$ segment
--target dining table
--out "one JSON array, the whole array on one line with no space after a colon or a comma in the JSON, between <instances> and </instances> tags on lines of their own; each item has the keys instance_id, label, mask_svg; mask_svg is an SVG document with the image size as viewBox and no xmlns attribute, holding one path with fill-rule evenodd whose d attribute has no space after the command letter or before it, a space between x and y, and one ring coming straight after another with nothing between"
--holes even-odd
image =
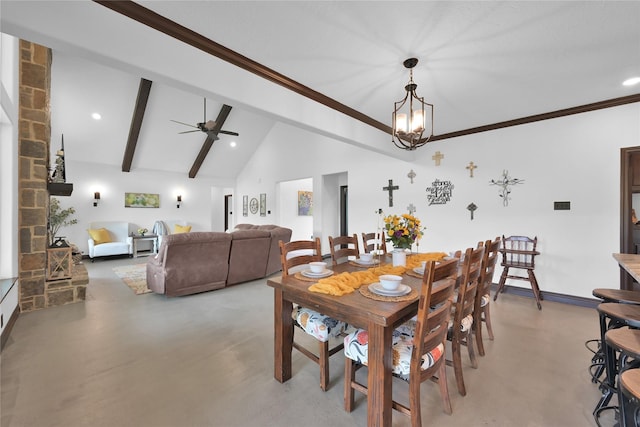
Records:
<instances>
[{"instance_id":1,"label":"dining table","mask_svg":"<svg viewBox=\"0 0 640 427\"><path fill-rule=\"evenodd\" d=\"M274 289L274 378L283 384L292 377L292 360L293 324L292 314L293 304L298 304L347 323L352 326L368 330L368 393L367 406L368 426L392 426L392 333L395 328L415 315L418 308L418 297L422 281L418 274L408 271L403 276L402 283L411 287L414 298L400 301L383 301L367 297L356 289L354 292L339 296L309 291L313 282L302 280L294 275L284 277L273 277L267 280L267 285ZM347 262L331 267L334 273L362 271L364 267L352 262ZM392 261L390 257L380 256L378 265L383 266Z\"/></svg>"}]
</instances>

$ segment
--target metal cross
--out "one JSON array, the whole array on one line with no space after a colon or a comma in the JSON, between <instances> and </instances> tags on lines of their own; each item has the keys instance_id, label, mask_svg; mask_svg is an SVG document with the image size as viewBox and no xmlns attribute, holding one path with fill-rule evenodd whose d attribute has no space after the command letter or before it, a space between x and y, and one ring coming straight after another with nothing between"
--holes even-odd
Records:
<instances>
[{"instance_id":1,"label":"metal cross","mask_svg":"<svg viewBox=\"0 0 640 427\"><path fill-rule=\"evenodd\" d=\"M474 212L477 208L477 207L473 202L467 206L467 208L470 212L471 218L472 221L474 218Z\"/></svg>"},{"instance_id":2,"label":"metal cross","mask_svg":"<svg viewBox=\"0 0 640 427\"><path fill-rule=\"evenodd\" d=\"M441 151L437 151L432 157L432 158L435 162L436 167L437 166L440 166L440 162L444 157L444 155L439 152Z\"/></svg>"},{"instance_id":3,"label":"metal cross","mask_svg":"<svg viewBox=\"0 0 640 427\"><path fill-rule=\"evenodd\" d=\"M407 175L410 179L410 183L412 184L414 183L413 179L416 177L416 173L415 173L412 168L409 173Z\"/></svg>"},{"instance_id":4,"label":"metal cross","mask_svg":"<svg viewBox=\"0 0 640 427\"><path fill-rule=\"evenodd\" d=\"M394 187L393 182L393 180L392 179L388 180L389 184L387 187L383 187L383 191L388 191L389 195L389 207L393 207L393 191L399 189L399 186L395 185Z\"/></svg>"},{"instance_id":5,"label":"metal cross","mask_svg":"<svg viewBox=\"0 0 640 427\"><path fill-rule=\"evenodd\" d=\"M524 180L516 178L510 178L507 170L503 170L502 178L498 180L491 180L489 185L496 185L501 187L501 193L500 195L503 199L503 206L508 206L508 202L510 199L509 195L511 191L510 187L514 185L523 183Z\"/></svg>"},{"instance_id":6,"label":"metal cross","mask_svg":"<svg viewBox=\"0 0 640 427\"><path fill-rule=\"evenodd\" d=\"M466 170L467 168L470 172L470 177L472 178L474 177L473 172L475 171L473 170L477 168L477 166L473 164L475 163L472 160L467 167L466 165Z\"/></svg>"},{"instance_id":7,"label":"metal cross","mask_svg":"<svg viewBox=\"0 0 640 427\"><path fill-rule=\"evenodd\" d=\"M416 207L412 204L410 204L407 208L408 211L410 215L411 215L416 212Z\"/></svg>"}]
</instances>

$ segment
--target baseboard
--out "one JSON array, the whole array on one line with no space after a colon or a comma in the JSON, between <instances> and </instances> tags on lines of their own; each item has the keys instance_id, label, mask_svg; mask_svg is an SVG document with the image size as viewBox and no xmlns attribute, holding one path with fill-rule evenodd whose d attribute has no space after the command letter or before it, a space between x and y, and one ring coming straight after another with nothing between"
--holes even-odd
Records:
<instances>
[{"instance_id":1,"label":"baseboard","mask_svg":"<svg viewBox=\"0 0 640 427\"><path fill-rule=\"evenodd\" d=\"M599 299L580 297L557 293L544 291L541 291L543 301L550 301L590 308L595 308L602 302ZM533 299L535 298L532 290L530 289L506 285L504 288L504 293L527 297ZM491 288L494 293L497 291L498 284L493 283Z\"/></svg>"},{"instance_id":2,"label":"baseboard","mask_svg":"<svg viewBox=\"0 0 640 427\"><path fill-rule=\"evenodd\" d=\"M1 352L9 338L11 331L18 318L19 314L19 309L17 304L8 322L2 332L0 339L0 352Z\"/></svg>"}]
</instances>

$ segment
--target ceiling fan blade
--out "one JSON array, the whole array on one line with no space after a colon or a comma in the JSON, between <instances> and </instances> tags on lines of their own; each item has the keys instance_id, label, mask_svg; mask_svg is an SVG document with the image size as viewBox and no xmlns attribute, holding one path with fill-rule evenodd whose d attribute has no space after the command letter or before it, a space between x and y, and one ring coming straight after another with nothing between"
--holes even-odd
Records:
<instances>
[{"instance_id":1,"label":"ceiling fan blade","mask_svg":"<svg viewBox=\"0 0 640 427\"><path fill-rule=\"evenodd\" d=\"M182 134L195 132L199 132L201 130L197 129L196 130L192 130L180 132L177 134Z\"/></svg>"},{"instance_id":2,"label":"ceiling fan blade","mask_svg":"<svg viewBox=\"0 0 640 427\"><path fill-rule=\"evenodd\" d=\"M217 133L227 134L228 135L238 136L240 135L236 132L227 131L223 130L221 130Z\"/></svg>"},{"instance_id":3,"label":"ceiling fan blade","mask_svg":"<svg viewBox=\"0 0 640 427\"><path fill-rule=\"evenodd\" d=\"M174 120L169 119L171 120L170 121L181 124L191 127L197 128L198 127L191 124L186 123Z\"/></svg>"}]
</instances>

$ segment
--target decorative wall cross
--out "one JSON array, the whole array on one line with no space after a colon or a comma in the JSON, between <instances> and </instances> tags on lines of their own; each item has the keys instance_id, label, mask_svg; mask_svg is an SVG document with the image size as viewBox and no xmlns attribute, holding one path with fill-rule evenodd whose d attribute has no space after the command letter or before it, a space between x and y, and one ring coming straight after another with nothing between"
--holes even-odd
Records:
<instances>
[{"instance_id":1,"label":"decorative wall cross","mask_svg":"<svg viewBox=\"0 0 640 427\"><path fill-rule=\"evenodd\" d=\"M432 157L432 158L435 162L436 167L437 166L441 166L440 165L441 160L444 158L444 155L439 152L441 151L436 151L436 152Z\"/></svg>"},{"instance_id":2,"label":"decorative wall cross","mask_svg":"<svg viewBox=\"0 0 640 427\"><path fill-rule=\"evenodd\" d=\"M408 211L410 215L414 215L412 214L416 212L416 208L411 202L407 208Z\"/></svg>"},{"instance_id":3,"label":"decorative wall cross","mask_svg":"<svg viewBox=\"0 0 640 427\"><path fill-rule=\"evenodd\" d=\"M507 170L503 170L503 173L501 178L497 180L491 180L489 185L496 185L501 187L501 193L500 195L503 199L503 206L508 206L508 202L510 199L509 195L511 191L510 186L523 183L524 180L515 178L510 178Z\"/></svg>"},{"instance_id":4,"label":"decorative wall cross","mask_svg":"<svg viewBox=\"0 0 640 427\"><path fill-rule=\"evenodd\" d=\"M432 187L428 187L426 190L428 194L427 198L429 202L429 205L438 204L445 204L450 200L454 186L450 181L441 181L437 179L432 183Z\"/></svg>"},{"instance_id":5,"label":"decorative wall cross","mask_svg":"<svg viewBox=\"0 0 640 427\"><path fill-rule=\"evenodd\" d=\"M393 180L392 179L388 180L389 184L387 187L383 187L383 191L388 191L389 196L389 207L393 207L393 191L399 189L399 186L395 185L394 187L393 182Z\"/></svg>"},{"instance_id":6,"label":"decorative wall cross","mask_svg":"<svg viewBox=\"0 0 640 427\"><path fill-rule=\"evenodd\" d=\"M474 174L474 169L478 168L477 167L472 160L467 167L466 165L466 170L467 168L470 172L470 177L472 178L474 177L473 172Z\"/></svg>"},{"instance_id":7,"label":"decorative wall cross","mask_svg":"<svg viewBox=\"0 0 640 427\"><path fill-rule=\"evenodd\" d=\"M467 208L470 212L470 215L472 221L474 218L474 211L477 210L477 207L473 202L467 206Z\"/></svg>"},{"instance_id":8,"label":"decorative wall cross","mask_svg":"<svg viewBox=\"0 0 640 427\"><path fill-rule=\"evenodd\" d=\"M413 179L416 177L416 173L415 173L412 168L409 173L407 175L410 179L410 183L412 184L414 183Z\"/></svg>"}]
</instances>

